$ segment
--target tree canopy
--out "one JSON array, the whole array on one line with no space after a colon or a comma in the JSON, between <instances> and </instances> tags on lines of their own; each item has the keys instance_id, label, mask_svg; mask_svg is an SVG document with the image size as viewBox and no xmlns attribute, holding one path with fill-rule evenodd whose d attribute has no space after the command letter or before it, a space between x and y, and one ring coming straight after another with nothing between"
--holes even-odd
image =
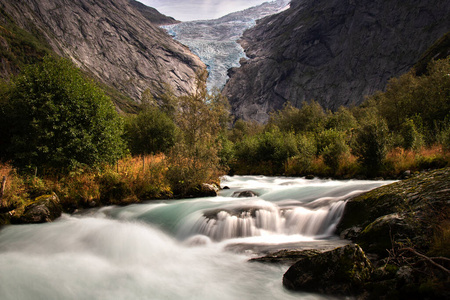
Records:
<instances>
[{"instance_id":1,"label":"tree canopy","mask_svg":"<svg viewBox=\"0 0 450 300\"><path fill-rule=\"evenodd\" d=\"M18 76L9 83L2 85L2 100L0 114L1 123L0 138L1 142L0 151L1 157L5 160L11 160L18 168L36 167L61 171L71 170L83 166L94 166L102 163L113 162L124 153L124 144L121 137L123 129L122 122L109 98L92 82L84 78L80 71L68 60L45 57L42 62L28 67Z\"/></svg>"}]
</instances>

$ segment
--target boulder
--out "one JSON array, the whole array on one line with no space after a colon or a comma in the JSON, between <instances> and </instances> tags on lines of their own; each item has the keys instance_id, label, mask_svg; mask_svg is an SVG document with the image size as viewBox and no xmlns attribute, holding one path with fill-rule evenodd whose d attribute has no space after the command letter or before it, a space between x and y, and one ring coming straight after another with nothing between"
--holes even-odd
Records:
<instances>
[{"instance_id":1,"label":"boulder","mask_svg":"<svg viewBox=\"0 0 450 300\"><path fill-rule=\"evenodd\" d=\"M11 219L11 223L16 224L21 224L40 223L51 222L61 216L62 211L62 207L59 199L55 193L48 195L44 195L36 198L34 202L26 206L23 213L17 216L15 216Z\"/></svg>"},{"instance_id":2,"label":"boulder","mask_svg":"<svg viewBox=\"0 0 450 300\"><path fill-rule=\"evenodd\" d=\"M262 257L253 258L248 261L253 262L274 263L290 264L290 266L301 259L306 258L322 253L323 252L315 249L301 250L284 249L273 253L270 253Z\"/></svg>"},{"instance_id":3,"label":"boulder","mask_svg":"<svg viewBox=\"0 0 450 300\"><path fill-rule=\"evenodd\" d=\"M200 188L201 194L204 197L216 197L219 190L219 188L215 185L211 184L203 183Z\"/></svg>"},{"instance_id":4,"label":"boulder","mask_svg":"<svg viewBox=\"0 0 450 300\"><path fill-rule=\"evenodd\" d=\"M334 295L357 295L361 293L364 285L369 278L373 269L372 265L361 248L355 243L333 250L305 258L300 260L288 269L283 278L283 285L288 289L293 290Z\"/></svg>"},{"instance_id":5,"label":"boulder","mask_svg":"<svg viewBox=\"0 0 450 300\"><path fill-rule=\"evenodd\" d=\"M414 227L405 220L405 216L397 213L381 216L365 228L356 238L356 242L364 248L366 252L378 254L381 257L386 257L390 253L387 251L392 249L394 245L392 243L393 241L397 242L406 242L413 239L415 235Z\"/></svg>"},{"instance_id":6,"label":"boulder","mask_svg":"<svg viewBox=\"0 0 450 300\"><path fill-rule=\"evenodd\" d=\"M244 198L251 197L257 197L258 195L258 194L254 192L249 190L244 190L246 191L237 191L232 194L232 197Z\"/></svg>"}]
</instances>

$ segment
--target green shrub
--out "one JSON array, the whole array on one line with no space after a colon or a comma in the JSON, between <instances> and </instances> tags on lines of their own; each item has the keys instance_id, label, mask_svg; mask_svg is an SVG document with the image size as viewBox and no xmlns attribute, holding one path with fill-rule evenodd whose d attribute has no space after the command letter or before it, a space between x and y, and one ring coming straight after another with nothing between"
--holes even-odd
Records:
<instances>
[{"instance_id":1,"label":"green shrub","mask_svg":"<svg viewBox=\"0 0 450 300\"><path fill-rule=\"evenodd\" d=\"M68 60L58 60L47 57L41 63L30 66L10 84L9 90L2 106L0 113L1 124L0 135L2 142L0 153L3 159L11 160L16 167L23 168L30 166L64 172L84 166L92 167L104 163L113 163L124 153L124 144L121 137L123 128L121 120L109 98L97 87L91 82L86 80L78 69Z\"/></svg>"},{"instance_id":2,"label":"green shrub","mask_svg":"<svg viewBox=\"0 0 450 300\"><path fill-rule=\"evenodd\" d=\"M376 116L372 116L372 118L367 119L356 131L352 147L352 151L357 157L369 176L374 176L381 170L388 150L389 138L389 133L386 122L382 119Z\"/></svg>"},{"instance_id":3,"label":"green shrub","mask_svg":"<svg viewBox=\"0 0 450 300\"><path fill-rule=\"evenodd\" d=\"M411 119L406 119L404 123L402 125L400 131L401 135L403 139L402 147L407 150L417 150L421 148L424 144L423 135L417 130L413 120Z\"/></svg>"},{"instance_id":4,"label":"green shrub","mask_svg":"<svg viewBox=\"0 0 450 300\"><path fill-rule=\"evenodd\" d=\"M132 155L140 155L162 153L166 152L175 144L176 136L176 125L166 114L154 107L148 106L136 116L129 116L125 125L125 132L124 136Z\"/></svg>"}]
</instances>

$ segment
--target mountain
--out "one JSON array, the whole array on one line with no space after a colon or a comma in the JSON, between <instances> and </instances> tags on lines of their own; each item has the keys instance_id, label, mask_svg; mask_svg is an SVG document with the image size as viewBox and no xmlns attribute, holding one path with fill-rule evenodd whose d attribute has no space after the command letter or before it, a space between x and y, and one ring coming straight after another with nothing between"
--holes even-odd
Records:
<instances>
[{"instance_id":1,"label":"mountain","mask_svg":"<svg viewBox=\"0 0 450 300\"><path fill-rule=\"evenodd\" d=\"M209 88L217 88L222 89L228 79L227 72L228 69L239 66L239 60L245 56L243 48L236 42L245 30L255 25L255 20L277 13L287 8L290 0L279 0L266 3L241 11L229 14L218 19L186 22L163 27L177 40L187 46L207 65L209 73L207 84Z\"/></svg>"},{"instance_id":2,"label":"mountain","mask_svg":"<svg viewBox=\"0 0 450 300\"><path fill-rule=\"evenodd\" d=\"M147 6L140 2L133 0L129 0L129 4L135 8L148 20L152 23L159 26L180 23L180 22L171 17L159 13L159 11L154 8Z\"/></svg>"},{"instance_id":3,"label":"mountain","mask_svg":"<svg viewBox=\"0 0 450 300\"><path fill-rule=\"evenodd\" d=\"M156 95L166 90L167 86L177 95L190 92L195 88L196 74L205 69L205 65L185 46L173 40L158 24L172 22L173 20L139 4L132 0L24 0L18 1L0 0L0 10L2 14L0 21L0 46L2 50L14 47L13 43L8 44L9 39L3 36L8 34L7 28L13 23L24 32L32 36L38 36L58 55L72 59L78 66L105 85L113 87L139 103L143 91L149 89L152 94ZM8 57L2 55L2 61L8 62Z\"/></svg>"},{"instance_id":4,"label":"mountain","mask_svg":"<svg viewBox=\"0 0 450 300\"><path fill-rule=\"evenodd\" d=\"M301 107L303 101L316 100L325 108L334 110L343 105L349 106L359 104L363 101L365 96L384 89L389 79L400 75L410 69L427 49L450 29L450 8L448 1L434 0L388 1L384 0L292 0L290 9L259 21L256 26L246 31L240 41L248 58L241 61L241 67L229 70L229 79L222 93L228 97L232 106L232 113L239 118L256 120L260 122L267 122L270 111L281 108L286 101L290 101L294 106Z\"/></svg>"}]
</instances>

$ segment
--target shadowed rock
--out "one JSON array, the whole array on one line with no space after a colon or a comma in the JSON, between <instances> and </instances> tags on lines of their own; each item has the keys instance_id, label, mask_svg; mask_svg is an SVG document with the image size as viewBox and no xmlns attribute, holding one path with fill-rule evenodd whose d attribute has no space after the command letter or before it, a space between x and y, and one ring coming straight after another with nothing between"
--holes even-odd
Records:
<instances>
[{"instance_id":1,"label":"shadowed rock","mask_svg":"<svg viewBox=\"0 0 450 300\"><path fill-rule=\"evenodd\" d=\"M283 285L287 288L293 290L334 295L355 295L360 293L363 285L370 277L372 270L372 265L361 248L357 244L352 244L334 250L311 256L300 260L288 269L283 278Z\"/></svg>"},{"instance_id":2,"label":"shadowed rock","mask_svg":"<svg viewBox=\"0 0 450 300\"><path fill-rule=\"evenodd\" d=\"M26 206L23 213L21 215L13 217L10 222L16 224L20 224L41 223L50 222L60 217L62 212L62 208L58 197L54 194L52 195L44 195L36 198L35 202Z\"/></svg>"}]
</instances>

